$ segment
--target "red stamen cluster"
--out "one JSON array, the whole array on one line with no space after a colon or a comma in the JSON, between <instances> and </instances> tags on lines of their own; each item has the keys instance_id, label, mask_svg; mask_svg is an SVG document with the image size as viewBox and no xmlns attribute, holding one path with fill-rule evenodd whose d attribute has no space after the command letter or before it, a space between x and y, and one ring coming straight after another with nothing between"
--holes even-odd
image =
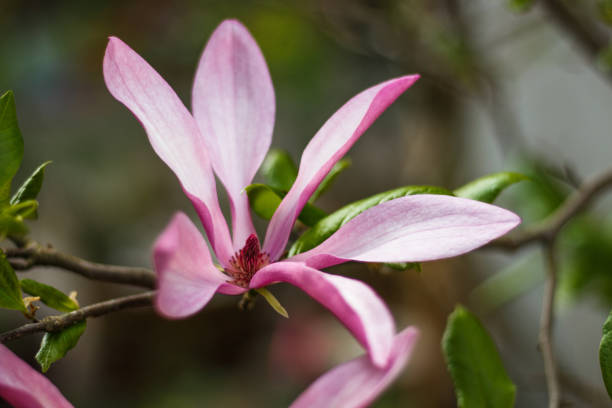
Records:
<instances>
[{"instance_id":1,"label":"red stamen cluster","mask_svg":"<svg viewBox=\"0 0 612 408\"><path fill-rule=\"evenodd\" d=\"M261 252L258 238L255 234L251 234L247 239L244 247L233 255L229 262L231 266L226 271L233 279L232 284L247 288L251 279L256 272L263 267L269 264L270 260L269 256L266 252Z\"/></svg>"}]
</instances>

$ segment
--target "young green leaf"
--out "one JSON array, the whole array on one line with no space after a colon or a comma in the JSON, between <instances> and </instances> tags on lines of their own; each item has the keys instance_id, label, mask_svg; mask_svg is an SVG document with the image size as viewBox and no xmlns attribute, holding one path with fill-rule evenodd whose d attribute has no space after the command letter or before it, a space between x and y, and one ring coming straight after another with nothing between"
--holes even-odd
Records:
<instances>
[{"instance_id":1,"label":"young green leaf","mask_svg":"<svg viewBox=\"0 0 612 408\"><path fill-rule=\"evenodd\" d=\"M328 238L343 225L367 209L384 202L409 195L422 194L438 194L453 195L450 191L440 187L428 186L405 186L366 198L347 205L333 213L320 220L301 236L292 246L289 251L288 257L293 256L311 249L315 247Z\"/></svg>"},{"instance_id":2,"label":"young green leaf","mask_svg":"<svg viewBox=\"0 0 612 408\"><path fill-rule=\"evenodd\" d=\"M488 203L492 203L503 190L513 184L529 178L523 174L512 172L500 172L481 177L455 190L454 193L456 196L481 201Z\"/></svg>"},{"instance_id":3,"label":"young green leaf","mask_svg":"<svg viewBox=\"0 0 612 408\"><path fill-rule=\"evenodd\" d=\"M74 348L86 328L86 321L84 320L58 332L49 332L45 334L41 343L41 346L35 358L40 365L43 372L47 371L53 363L63 358L70 349Z\"/></svg>"},{"instance_id":4,"label":"young green leaf","mask_svg":"<svg viewBox=\"0 0 612 408\"><path fill-rule=\"evenodd\" d=\"M454 383L459 408L508 408L514 406L516 388L508 376L494 343L485 329L474 315L462 306L457 306L449 317L442 341L442 346L447 365Z\"/></svg>"},{"instance_id":5,"label":"young green leaf","mask_svg":"<svg viewBox=\"0 0 612 408\"><path fill-rule=\"evenodd\" d=\"M265 288L254 289L255 291L262 296L275 311L283 317L288 318L289 316L286 310L280 303L276 297L269 291Z\"/></svg>"},{"instance_id":6,"label":"young green leaf","mask_svg":"<svg viewBox=\"0 0 612 408\"><path fill-rule=\"evenodd\" d=\"M28 200L35 200L37 196L41 189L44 178L44 171L46 166L52 162L48 161L39 166L25 182L21 186L11 199L9 203L13 205L21 203Z\"/></svg>"},{"instance_id":7,"label":"young green leaf","mask_svg":"<svg viewBox=\"0 0 612 408\"><path fill-rule=\"evenodd\" d=\"M599 356L603 380L610 398L612 399L612 311L611 311L603 326L603 335L600 343Z\"/></svg>"},{"instance_id":8,"label":"young green leaf","mask_svg":"<svg viewBox=\"0 0 612 408\"><path fill-rule=\"evenodd\" d=\"M4 308L26 312L26 309L22 299L22 295L18 280L15 272L4 254L0 254L0 308Z\"/></svg>"},{"instance_id":9,"label":"young green leaf","mask_svg":"<svg viewBox=\"0 0 612 408\"><path fill-rule=\"evenodd\" d=\"M5 212L0 209L0 241L4 239L7 235L16 236L22 236L27 234L28 230L21 217L16 217Z\"/></svg>"},{"instance_id":10,"label":"young green leaf","mask_svg":"<svg viewBox=\"0 0 612 408\"><path fill-rule=\"evenodd\" d=\"M311 197L309 201L310 203L314 203L323 193L327 191L334 181L339 174L351 165L351 159L346 158L337 162L330 171L320 184Z\"/></svg>"},{"instance_id":11,"label":"young green leaf","mask_svg":"<svg viewBox=\"0 0 612 408\"><path fill-rule=\"evenodd\" d=\"M33 296L39 296L41 302L54 309L63 312L70 312L78 309L79 305L72 299L57 289L51 286L29 279L24 279L19 282L23 291Z\"/></svg>"},{"instance_id":12,"label":"young green leaf","mask_svg":"<svg viewBox=\"0 0 612 408\"><path fill-rule=\"evenodd\" d=\"M280 204L284 193L269 186L264 184L253 184L246 187L246 191L249 198L250 208L260 217L267 220L271 219L276 209ZM308 226L313 226L320 220L326 216L326 212L311 204L307 203L298 217L299 220Z\"/></svg>"},{"instance_id":13,"label":"young green leaf","mask_svg":"<svg viewBox=\"0 0 612 408\"><path fill-rule=\"evenodd\" d=\"M38 206L38 202L35 200L27 200L16 204L11 204L10 206L3 208L3 213L10 216L23 219L26 218L33 218L36 213Z\"/></svg>"},{"instance_id":14,"label":"young green leaf","mask_svg":"<svg viewBox=\"0 0 612 408\"><path fill-rule=\"evenodd\" d=\"M512 11L520 13L523 13L529 11L535 2L535 0L508 0L508 5Z\"/></svg>"},{"instance_id":15,"label":"young green leaf","mask_svg":"<svg viewBox=\"0 0 612 408\"><path fill-rule=\"evenodd\" d=\"M262 175L266 181L271 187L285 192L289 191L297 176L298 171L296 166L288 152L278 149L271 149L268 153L260 169Z\"/></svg>"},{"instance_id":16,"label":"young green leaf","mask_svg":"<svg viewBox=\"0 0 612 408\"><path fill-rule=\"evenodd\" d=\"M11 182L20 167L24 151L23 140L18 125L14 96L11 90L0 97L0 208L7 205L9 201Z\"/></svg>"},{"instance_id":17,"label":"young green leaf","mask_svg":"<svg viewBox=\"0 0 612 408\"><path fill-rule=\"evenodd\" d=\"M385 263L384 265L392 269L400 271L405 271L414 269L416 271L420 273L422 271L421 264L422 263L414 262L403 262L401 263Z\"/></svg>"}]
</instances>

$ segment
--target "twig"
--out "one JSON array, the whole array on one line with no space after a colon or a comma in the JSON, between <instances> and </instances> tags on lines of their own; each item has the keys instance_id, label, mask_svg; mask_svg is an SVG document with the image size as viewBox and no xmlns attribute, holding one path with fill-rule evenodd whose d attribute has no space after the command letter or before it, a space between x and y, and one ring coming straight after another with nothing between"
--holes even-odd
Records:
<instances>
[{"instance_id":1,"label":"twig","mask_svg":"<svg viewBox=\"0 0 612 408\"><path fill-rule=\"evenodd\" d=\"M583 53L591 63L596 61L600 54L608 45L610 40L606 34L597 28L596 24L584 21L573 14L561 0L542 0L540 2L557 25L574 38L574 42L579 46ZM612 77L609 73L598 70L608 81L612 81Z\"/></svg>"},{"instance_id":2,"label":"twig","mask_svg":"<svg viewBox=\"0 0 612 408\"><path fill-rule=\"evenodd\" d=\"M15 329L0 335L0 343L4 343L31 334L39 332L52 332L61 330L87 318L98 317L110 313L128 308L150 306L156 291L151 291L144 293L122 297L90 305L66 314L55 316L50 316L43 318L40 322L27 324Z\"/></svg>"},{"instance_id":3,"label":"twig","mask_svg":"<svg viewBox=\"0 0 612 408\"><path fill-rule=\"evenodd\" d=\"M582 184L553 214L536 226L512 237L499 239L488 245L489 248L495 248L507 250L515 250L533 243L543 244L547 267L547 277L540 319L539 339L538 343L543 357L545 374L549 398L549 408L559 408L561 397L558 373L552 345L552 327L554 320L554 301L557 282L557 269L554 248L558 234L567 223L571 219L590 204L596 196L612 186L612 169L589 182Z\"/></svg>"},{"instance_id":4,"label":"twig","mask_svg":"<svg viewBox=\"0 0 612 408\"><path fill-rule=\"evenodd\" d=\"M608 171L596 178L590 181L585 183L573 194L551 215L539 224L513 236L501 238L490 243L486 247L512 251L533 243L544 243L557 236L566 223L578 213L587 207L596 196L612 186L612 169Z\"/></svg>"},{"instance_id":5,"label":"twig","mask_svg":"<svg viewBox=\"0 0 612 408\"><path fill-rule=\"evenodd\" d=\"M580 19L567 9L566 5L561 0L540 0L542 5L554 20L556 24L574 37L576 43L581 46L584 52L591 58L596 58L601 50L605 48L608 44L608 39L604 33L597 29L596 24L588 24Z\"/></svg>"},{"instance_id":6,"label":"twig","mask_svg":"<svg viewBox=\"0 0 612 408\"><path fill-rule=\"evenodd\" d=\"M72 255L59 252L52 248L45 247L35 243L29 243L26 247L18 248L8 248L4 250L8 260L16 270L27 270L35 266L50 266L62 268L76 273L90 279L94 280L133 285L148 288L155 288L156 281L154 272L146 268L109 265L91 262Z\"/></svg>"},{"instance_id":7,"label":"twig","mask_svg":"<svg viewBox=\"0 0 612 408\"><path fill-rule=\"evenodd\" d=\"M549 408L558 408L560 401L560 390L557 369L552 346L552 327L554 315L554 302L557 278L557 273L556 262L554 252L554 240L550 240L544 247L547 266L547 278L540 319L539 340L539 344L542 354L544 362L544 368L549 398Z\"/></svg>"}]
</instances>

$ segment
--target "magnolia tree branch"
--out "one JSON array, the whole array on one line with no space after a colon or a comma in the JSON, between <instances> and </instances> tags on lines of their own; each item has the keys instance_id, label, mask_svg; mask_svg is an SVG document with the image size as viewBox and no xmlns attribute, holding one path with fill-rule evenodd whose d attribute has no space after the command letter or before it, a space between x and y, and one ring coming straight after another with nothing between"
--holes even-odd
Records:
<instances>
[{"instance_id":1,"label":"magnolia tree branch","mask_svg":"<svg viewBox=\"0 0 612 408\"><path fill-rule=\"evenodd\" d=\"M513 251L528 245L535 243L545 243L555 238L567 222L583 210L600 194L612 187L612 169L594 179L583 184L552 214L539 224L520 233L498 239L487 245L488 248L492 248Z\"/></svg>"},{"instance_id":2,"label":"magnolia tree branch","mask_svg":"<svg viewBox=\"0 0 612 408\"><path fill-rule=\"evenodd\" d=\"M102 316L110 313L129 308L143 307L151 305L156 292L151 291L144 293L122 297L90 305L79 309L72 312L61 315L44 317L41 321L24 325L18 328L2 334L0 334L0 343L4 343L24 336L40 332L53 332L61 330L85 319Z\"/></svg>"},{"instance_id":3,"label":"magnolia tree branch","mask_svg":"<svg viewBox=\"0 0 612 408\"><path fill-rule=\"evenodd\" d=\"M560 391L558 375L556 363L554 356L552 341L552 331L554 311L554 303L557 280L557 268L554 250L554 241L550 240L544 247L547 269L547 277L540 319L539 339L539 346L543 357L545 374L549 398L549 408L558 408L560 403Z\"/></svg>"},{"instance_id":4,"label":"magnolia tree branch","mask_svg":"<svg viewBox=\"0 0 612 408\"><path fill-rule=\"evenodd\" d=\"M547 276L540 320L539 336L538 341L544 363L544 368L549 399L549 408L559 408L561 400L561 392L559 382L559 376L554 355L552 340L552 330L554 319L554 302L557 283L557 268L555 256L555 243L559 233L570 220L583 210L599 195L612 186L612 169L597 177L581 185L556 211L538 225L513 236L502 238L492 242L487 247L513 251L537 242L543 246L547 268Z\"/></svg>"},{"instance_id":5,"label":"magnolia tree branch","mask_svg":"<svg viewBox=\"0 0 612 408\"><path fill-rule=\"evenodd\" d=\"M38 266L49 266L61 268L78 274L90 279L94 280L139 286L146 288L155 288L155 284L156 280L154 272L147 268L122 266L101 264L88 261L69 254L62 253L52 248L42 246L34 242L29 242L27 246L21 247L4 249L4 253L15 270L28 270L33 267Z\"/></svg>"},{"instance_id":6,"label":"magnolia tree branch","mask_svg":"<svg viewBox=\"0 0 612 408\"><path fill-rule=\"evenodd\" d=\"M595 59L603 49L607 47L609 39L605 33L598 29L597 25L584 21L569 10L562 0L541 0L542 5L557 25L572 36L574 40L583 50L588 57Z\"/></svg>"},{"instance_id":7,"label":"magnolia tree branch","mask_svg":"<svg viewBox=\"0 0 612 408\"><path fill-rule=\"evenodd\" d=\"M608 35L600 29L595 22L586 21L568 9L567 5L561 0L541 0L541 4L557 26L573 37L574 43L578 45L582 52L591 63L596 63L601 53L608 47L610 39ZM598 70L608 81L612 81L612 75L601 70Z\"/></svg>"}]
</instances>

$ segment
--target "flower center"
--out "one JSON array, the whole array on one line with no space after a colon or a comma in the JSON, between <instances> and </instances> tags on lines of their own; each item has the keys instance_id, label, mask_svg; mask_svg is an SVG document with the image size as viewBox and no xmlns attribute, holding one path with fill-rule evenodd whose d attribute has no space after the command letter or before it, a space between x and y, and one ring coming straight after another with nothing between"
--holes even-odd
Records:
<instances>
[{"instance_id":1,"label":"flower center","mask_svg":"<svg viewBox=\"0 0 612 408\"><path fill-rule=\"evenodd\" d=\"M226 268L226 273L234 280L230 282L239 286L247 288L251 279L258 270L270 263L270 259L268 254L260 250L259 240L255 234L251 234L247 239L244 247L234 254L230 260L230 267Z\"/></svg>"}]
</instances>

